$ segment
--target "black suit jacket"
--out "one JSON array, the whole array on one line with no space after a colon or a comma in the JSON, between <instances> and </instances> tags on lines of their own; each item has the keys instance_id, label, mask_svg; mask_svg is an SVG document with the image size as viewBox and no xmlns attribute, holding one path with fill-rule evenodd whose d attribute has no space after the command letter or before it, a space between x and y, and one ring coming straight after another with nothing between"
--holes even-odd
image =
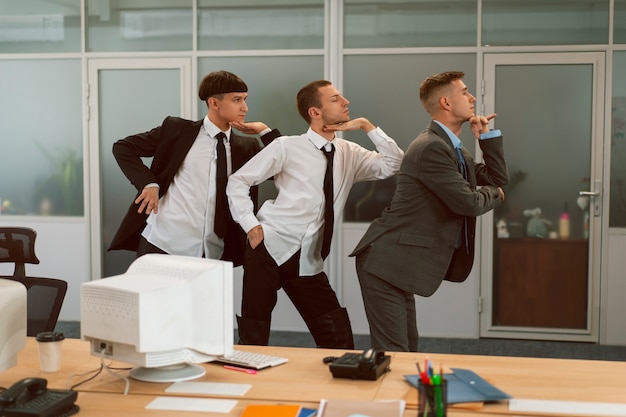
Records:
<instances>
[{"instance_id":1,"label":"black suit jacket","mask_svg":"<svg viewBox=\"0 0 626 417\"><path fill-rule=\"evenodd\" d=\"M152 183L160 184L159 197L166 194L174 178L196 138L204 120L192 121L176 117L168 116L161 125L147 132L129 136L114 143L113 152L117 162L124 174L138 191L137 197L146 185ZM137 250L141 233L145 227L147 215L137 212L138 206L133 200L115 235L108 250ZM242 229L231 218L227 234L224 239L224 253L221 259L233 262L235 266L242 265L246 236ZM237 135L231 131L230 143L231 147L232 171L236 171L252 157L262 149L262 145L254 139ZM273 130L261 138L264 145L281 135L278 130ZM258 190L255 186L250 192L256 208L258 203ZM140 157L154 157L149 168L144 164Z\"/></svg>"},{"instance_id":2,"label":"black suit jacket","mask_svg":"<svg viewBox=\"0 0 626 417\"><path fill-rule=\"evenodd\" d=\"M381 217L373 221L351 256L357 255L369 248L369 253L363 269L403 290L423 296L431 296L444 279L459 282L466 279L473 265L476 217L500 205L502 201L498 188L508 182L508 172L504 157L502 137L478 141L485 162L475 162L466 149L462 149L468 172L468 181L464 179L458 168L458 158L448 135L436 122L431 121L430 125L411 143L405 154L397 179L396 189L391 204L383 212ZM468 249L464 244L455 251L455 245L465 217L468 221Z\"/></svg>"}]
</instances>

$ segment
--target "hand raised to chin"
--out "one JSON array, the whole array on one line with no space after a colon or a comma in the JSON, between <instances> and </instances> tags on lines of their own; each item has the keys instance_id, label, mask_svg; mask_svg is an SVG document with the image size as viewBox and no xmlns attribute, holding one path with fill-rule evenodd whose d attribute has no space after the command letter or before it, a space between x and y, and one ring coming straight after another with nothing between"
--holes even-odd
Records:
<instances>
[{"instance_id":1,"label":"hand raised to chin","mask_svg":"<svg viewBox=\"0 0 626 417\"><path fill-rule=\"evenodd\" d=\"M229 123L229 125L241 131L246 134L257 134L269 127L263 122L238 122L234 121Z\"/></svg>"},{"instance_id":2,"label":"hand raised to chin","mask_svg":"<svg viewBox=\"0 0 626 417\"><path fill-rule=\"evenodd\" d=\"M489 121L495 118L496 114L495 113L487 116L475 115L469 119L471 129L476 139L478 139L481 133L485 133L489 132Z\"/></svg>"},{"instance_id":3,"label":"hand raised to chin","mask_svg":"<svg viewBox=\"0 0 626 417\"><path fill-rule=\"evenodd\" d=\"M363 117L358 118L354 119L344 122L336 123L337 124L324 125L324 131L345 131L358 130L360 129L368 132L374 129L375 127L369 120Z\"/></svg>"}]
</instances>

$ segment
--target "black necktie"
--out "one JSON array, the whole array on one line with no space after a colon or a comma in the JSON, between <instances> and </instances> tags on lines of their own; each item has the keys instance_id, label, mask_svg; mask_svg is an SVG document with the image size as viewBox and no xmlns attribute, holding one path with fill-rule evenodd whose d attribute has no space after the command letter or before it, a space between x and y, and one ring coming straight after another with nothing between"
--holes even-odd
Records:
<instances>
[{"instance_id":1,"label":"black necktie","mask_svg":"<svg viewBox=\"0 0 626 417\"><path fill-rule=\"evenodd\" d=\"M458 249L461 245L461 241L463 235L465 239L466 251L469 254L468 233L468 224L467 219L468 218L464 217L462 230L457 240L457 244L454 246ZM464 179L468 180L468 176L466 164L460 148L455 148L457 153L459 166L459 170L462 174Z\"/></svg>"},{"instance_id":2,"label":"black necktie","mask_svg":"<svg viewBox=\"0 0 626 417\"><path fill-rule=\"evenodd\" d=\"M218 237L223 238L226 234L228 228L229 214L227 199L226 195L227 173L226 151L225 149L224 140L226 136L224 132L221 132L216 135L217 143L217 159L216 182L216 199L214 225L214 230Z\"/></svg>"},{"instance_id":3,"label":"black necktie","mask_svg":"<svg viewBox=\"0 0 626 417\"><path fill-rule=\"evenodd\" d=\"M331 150L327 152L324 146L321 150L327 159L327 165L324 180L325 209L324 214L324 222L323 237L321 253L322 259L324 259L329 255L333 230L334 217L333 202L333 165L334 147L331 143Z\"/></svg>"}]
</instances>

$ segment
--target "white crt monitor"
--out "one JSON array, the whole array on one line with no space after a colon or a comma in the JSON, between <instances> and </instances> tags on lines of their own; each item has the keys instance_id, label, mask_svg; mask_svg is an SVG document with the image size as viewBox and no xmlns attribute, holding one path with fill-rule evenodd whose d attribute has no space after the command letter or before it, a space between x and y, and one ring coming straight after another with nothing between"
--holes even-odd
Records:
<instances>
[{"instance_id":1,"label":"white crt monitor","mask_svg":"<svg viewBox=\"0 0 626 417\"><path fill-rule=\"evenodd\" d=\"M131 264L126 273L81 284L81 338L90 342L91 355L136 365L129 375L135 379L152 382L173 382L194 379L205 375L204 368L193 364L212 361L218 356L232 353L234 344L233 303L233 268L231 262L192 257L157 254L147 254L138 258Z\"/></svg>"},{"instance_id":2,"label":"white crt monitor","mask_svg":"<svg viewBox=\"0 0 626 417\"><path fill-rule=\"evenodd\" d=\"M19 282L7 279L0 279L0 372L9 369L17 364L17 355L26 346L27 334L27 291L24 285Z\"/></svg>"}]
</instances>

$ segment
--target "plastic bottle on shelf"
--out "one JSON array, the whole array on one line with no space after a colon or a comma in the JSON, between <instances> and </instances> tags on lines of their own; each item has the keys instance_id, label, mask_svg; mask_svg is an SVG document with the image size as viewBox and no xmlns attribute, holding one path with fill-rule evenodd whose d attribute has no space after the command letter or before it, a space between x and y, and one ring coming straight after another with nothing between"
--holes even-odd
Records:
<instances>
[{"instance_id":1,"label":"plastic bottle on shelf","mask_svg":"<svg viewBox=\"0 0 626 417\"><path fill-rule=\"evenodd\" d=\"M561 239L565 239L569 238L570 234L570 218L567 209L567 203L565 203L564 211L563 212L560 217L559 222L559 236Z\"/></svg>"}]
</instances>

